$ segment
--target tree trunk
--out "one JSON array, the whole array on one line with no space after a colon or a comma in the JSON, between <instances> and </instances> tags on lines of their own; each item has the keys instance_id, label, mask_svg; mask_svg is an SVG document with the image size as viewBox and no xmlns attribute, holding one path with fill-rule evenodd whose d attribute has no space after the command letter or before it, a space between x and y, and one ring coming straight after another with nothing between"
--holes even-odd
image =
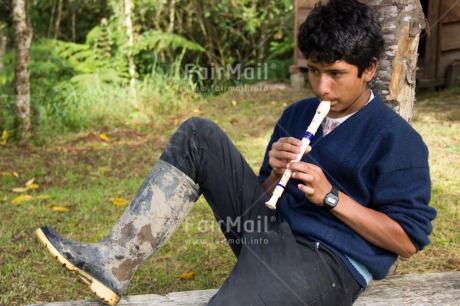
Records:
<instances>
[{"instance_id":1,"label":"tree trunk","mask_svg":"<svg viewBox=\"0 0 460 306\"><path fill-rule=\"evenodd\" d=\"M2 59L6 52L7 42L7 37L5 31L7 24L2 22L0 22L0 72L4 67L4 65ZM0 95L0 132L2 132L5 128L6 124L5 123L5 119L3 111L4 109L4 104L2 99Z\"/></svg>"},{"instance_id":2,"label":"tree trunk","mask_svg":"<svg viewBox=\"0 0 460 306\"><path fill-rule=\"evenodd\" d=\"M169 20L169 24L167 32L170 33L172 33L174 29L175 21L175 8L176 0L169 0L171 1L170 4Z\"/></svg>"},{"instance_id":3,"label":"tree trunk","mask_svg":"<svg viewBox=\"0 0 460 306\"><path fill-rule=\"evenodd\" d=\"M7 24L2 22L0 22L0 59L4 56L6 52L7 41L7 37L5 31ZM3 69L3 62L0 60L0 70Z\"/></svg>"},{"instance_id":4,"label":"tree trunk","mask_svg":"<svg viewBox=\"0 0 460 306\"><path fill-rule=\"evenodd\" d=\"M50 20L48 29L48 33L47 37L50 39L53 26L54 21L54 17L56 6L56 0L53 0L53 2L50 15Z\"/></svg>"},{"instance_id":5,"label":"tree trunk","mask_svg":"<svg viewBox=\"0 0 460 306\"><path fill-rule=\"evenodd\" d=\"M26 141L30 136L31 129L30 110L30 91L29 68L29 64L30 60L29 53L32 36L32 29L27 25L26 20L25 0L13 0L13 16L16 54L15 73L15 110L17 125L18 136L21 141Z\"/></svg>"},{"instance_id":6,"label":"tree trunk","mask_svg":"<svg viewBox=\"0 0 460 306\"><path fill-rule=\"evenodd\" d=\"M76 9L74 8L72 8L71 22L72 28L72 41L75 42L76 42Z\"/></svg>"},{"instance_id":7,"label":"tree trunk","mask_svg":"<svg viewBox=\"0 0 460 306\"><path fill-rule=\"evenodd\" d=\"M58 4L57 15L55 23L55 28L54 39L57 39L60 31L60 23L62 15L63 0L59 0Z\"/></svg>"},{"instance_id":8,"label":"tree trunk","mask_svg":"<svg viewBox=\"0 0 460 306\"><path fill-rule=\"evenodd\" d=\"M136 103L135 76L136 69L132 49L134 45L134 40L132 23L131 18L131 6L132 8L131 0L124 0L125 7L125 21L126 31L128 38L128 50L127 52L128 66L130 78L130 85L132 96L134 104Z\"/></svg>"},{"instance_id":9,"label":"tree trunk","mask_svg":"<svg viewBox=\"0 0 460 306\"><path fill-rule=\"evenodd\" d=\"M161 1L157 10L156 15L154 19L155 28L158 30L162 30L161 25L160 23L163 10L167 2L167 0L162 0L164 1Z\"/></svg>"},{"instance_id":10,"label":"tree trunk","mask_svg":"<svg viewBox=\"0 0 460 306\"><path fill-rule=\"evenodd\" d=\"M418 53L418 48L421 30L427 27L427 23L419 0L362 0L366 3L377 13L380 22L382 26L385 40L385 53L380 62L380 67L372 86L385 101L389 105L396 111L406 120L410 122L412 118L415 98L416 76Z\"/></svg>"}]
</instances>

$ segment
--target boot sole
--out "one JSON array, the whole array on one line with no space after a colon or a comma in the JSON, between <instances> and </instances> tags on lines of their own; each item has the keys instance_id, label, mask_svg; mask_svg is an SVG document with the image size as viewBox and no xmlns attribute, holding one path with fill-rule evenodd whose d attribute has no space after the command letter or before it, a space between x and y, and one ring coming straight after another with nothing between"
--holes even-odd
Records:
<instances>
[{"instance_id":1,"label":"boot sole","mask_svg":"<svg viewBox=\"0 0 460 306\"><path fill-rule=\"evenodd\" d=\"M106 286L96 279L84 271L80 269L75 266L59 253L40 228L35 231L37 237L41 242L58 262L64 267L81 278L90 288L90 289L96 296L98 298L108 305L115 306L118 302L120 300L120 296L111 290Z\"/></svg>"}]
</instances>

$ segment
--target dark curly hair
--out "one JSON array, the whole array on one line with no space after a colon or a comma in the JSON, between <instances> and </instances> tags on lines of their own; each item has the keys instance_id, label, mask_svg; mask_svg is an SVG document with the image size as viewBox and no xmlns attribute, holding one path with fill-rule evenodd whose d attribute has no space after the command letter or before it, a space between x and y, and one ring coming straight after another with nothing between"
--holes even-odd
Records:
<instances>
[{"instance_id":1,"label":"dark curly hair","mask_svg":"<svg viewBox=\"0 0 460 306\"><path fill-rule=\"evenodd\" d=\"M298 46L305 57L317 62L333 63L338 60L343 60L350 64L358 67L358 77L361 77L364 70L370 66L372 62L378 60L384 49L384 40L382 30L376 15L370 7L355 0L330 0L327 4L323 5L321 1L317 3L306 20L299 28L298 41Z\"/></svg>"}]
</instances>

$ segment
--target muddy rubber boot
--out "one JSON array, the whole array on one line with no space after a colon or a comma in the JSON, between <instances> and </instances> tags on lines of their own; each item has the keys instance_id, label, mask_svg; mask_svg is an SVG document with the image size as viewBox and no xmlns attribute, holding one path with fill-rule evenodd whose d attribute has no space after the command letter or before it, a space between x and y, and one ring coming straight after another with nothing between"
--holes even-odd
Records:
<instances>
[{"instance_id":1,"label":"muddy rubber boot","mask_svg":"<svg viewBox=\"0 0 460 306\"><path fill-rule=\"evenodd\" d=\"M117 221L109 235L99 243L84 243L74 242L62 237L53 229L49 227L42 227L36 230L36 235L52 255L56 259L66 268L77 275L86 283L99 299L110 305L116 305L128 286L130 280L140 264L160 249L184 219L200 195L199 189L192 179L169 163L159 160L153 168L132 201L123 214Z\"/></svg>"}]
</instances>

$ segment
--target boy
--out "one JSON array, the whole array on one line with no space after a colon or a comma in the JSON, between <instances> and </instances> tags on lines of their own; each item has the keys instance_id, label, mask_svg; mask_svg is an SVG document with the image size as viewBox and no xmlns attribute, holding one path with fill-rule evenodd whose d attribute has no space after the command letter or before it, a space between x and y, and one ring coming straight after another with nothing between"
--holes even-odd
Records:
<instances>
[{"instance_id":1,"label":"boy","mask_svg":"<svg viewBox=\"0 0 460 306\"><path fill-rule=\"evenodd\" d=\"M301 100L287 108L275 127L258 178L252 171L244 159L224 133L212 122L199 118L192 118L183 123L172 137L165 150L131 203L104 240L95 244L72 242L58 235L52 228L44 227L37 230L38 237L58 260L85 280L97 296L109 304L115 305L127 287L137 267L160 248L185 217L201 193L205 196L238 260L229 277L208 304L217 305L351 305L372 279L383 279L398 256L409 257L427 245L436 211L428 206L430 198L430 184L427 148L416 131L384 103L368 86L376 71L384 42L377 18L370 8L354 0L331 0L325 5L318 3L299 30L299 47L307 59L309 80L317 98ZM331 101L331 109L309 150L300 162L291 162L299 152L301 136L312 119L320 100ZM287 167L294 173L275 211L268 209L265 203ZM240 226L249 223L257 226Z\"/></svg>"}]
</instances>

